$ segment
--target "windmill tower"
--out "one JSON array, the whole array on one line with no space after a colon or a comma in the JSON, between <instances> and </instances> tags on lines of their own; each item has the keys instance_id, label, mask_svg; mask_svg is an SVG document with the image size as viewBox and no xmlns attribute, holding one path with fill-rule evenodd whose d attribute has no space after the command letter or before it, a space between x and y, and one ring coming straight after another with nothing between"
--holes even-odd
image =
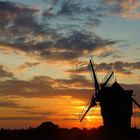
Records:
<instances>
[{"instance_id":1,"label":"windmill tower","mask_svg":"<svg viewBox=\"0 0 140 140\"><path fill-rule=\"evenodd\" d=\"M115 81L112 86L109 87L107 86L114 73L115 72L111 72L111 73L103 84L99 84L96 74L94 66L92 62L92 60L90 60L90 64L89 65L92 72L92 78L94 79L94 83L95 93L92 97L91 101L90 101L89 105L85 111L81 116L80 122L82 122L86 116L90 109L94 107L99 103L99 104L101 108L101 114L103 119L103 123L105 127L109 128L120 129L129 129L131 126L131 119L133 112L132 102L133 103L135 103L139 108L140 106L132 97L133 90L125 90Z\"/></svg>"}]
</instances>

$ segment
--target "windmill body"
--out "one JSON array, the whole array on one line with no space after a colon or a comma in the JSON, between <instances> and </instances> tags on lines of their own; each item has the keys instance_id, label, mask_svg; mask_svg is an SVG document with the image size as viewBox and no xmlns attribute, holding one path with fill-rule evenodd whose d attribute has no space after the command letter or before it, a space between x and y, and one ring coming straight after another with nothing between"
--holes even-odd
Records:
<instances>
[{"instance_id":1,"label":"windmill body","mask_svg":"<svg viewBox=\"0 0 140 140\"><path fill-rule=\"evenodd\" d=\"M124 90L115 80L115 83L110 87L105 87L100 93L100 98L98 99L100 103L101 110L101 114L103 118L103 122L105 127L108 127L118 129L127 129L131 127L131 118L133 113L132 104L132 95L133 91L131 90Z\"/></svg>"}]
</instances>

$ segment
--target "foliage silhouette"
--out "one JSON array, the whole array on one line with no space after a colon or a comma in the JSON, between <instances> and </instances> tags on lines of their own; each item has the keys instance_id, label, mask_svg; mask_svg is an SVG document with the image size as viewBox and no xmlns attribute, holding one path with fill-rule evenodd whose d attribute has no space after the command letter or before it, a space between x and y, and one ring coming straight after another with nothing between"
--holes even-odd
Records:
<instances>
[{"instance_id":1,"label":"foliage silhouette","mask_svg":"<svg viewBox=\"0 0 140 140\"><path fill-rule=\"evenodd\" d=\"M125 140L139 140L140 138L140 129L132 128L131 129L124 132L118 130L114 130L106 128L102 126L98 128L94 128L87 130L89 129L83 128L85 129L73 128L70 129L66 128L61 128L57 125L52 123L53 122L44 122L36 128L33 128L16 130L3 129L3 127L0 131L0 140Z\"/></svg>"}]
</instances>

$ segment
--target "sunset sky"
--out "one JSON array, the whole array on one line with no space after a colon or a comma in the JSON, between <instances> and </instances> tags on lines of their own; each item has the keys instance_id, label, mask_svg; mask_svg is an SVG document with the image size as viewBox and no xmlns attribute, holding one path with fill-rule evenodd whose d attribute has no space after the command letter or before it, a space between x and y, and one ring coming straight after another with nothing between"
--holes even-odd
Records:
<instances>
[{"instance_id":1,"label":"sunset sky","mask_svg":"<svg viewBox=\"0 0 140 140\"><path fill-rule=\"evenodd\" d=\"M119 83L126 89L133 89L134 91L135 99L140 103L140 0L23 0L0 0L0 128L27 128L30 126L34 127L45 121L51 121L57 124L61 127L81 127L78 117L83 108L88 102L94 90L87 66L90 58L93 58L98 76L99 81L101 82L105 74L114 69L115 71L115 77L112 81L116 78ZM102 126L102 119L100 115L100 108L96 107L92 115L87 116L87 128ZM140 111L135 105L136 117L136 124L140 129ZM132 117L132 125L134 125L134 121Z\"/></svg>"}]
</instances>

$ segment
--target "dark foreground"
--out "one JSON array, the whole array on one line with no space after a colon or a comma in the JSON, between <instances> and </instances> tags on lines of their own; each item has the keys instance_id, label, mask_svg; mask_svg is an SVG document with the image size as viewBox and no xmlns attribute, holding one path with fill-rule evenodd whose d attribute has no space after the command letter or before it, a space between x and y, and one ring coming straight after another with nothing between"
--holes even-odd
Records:
<instances>
[{"instance_id":1,"label":"dark foreground","mask_svg":"<svg viewBox=\"0 0 140 140\"><path fill-rule=\"evenodd\" d=\"M71 128L73 129L60 128L56 125L50 122L46 122L44 123L43 123L39 126L37 128L33 128L16 130L9 130L1 129L0 132L0 140L140 140L140 129L132 128L131 129L124 132L120 131L116 131L111 129L110 130L106 128L102 127L90 129L90 130L85 129Z\"/></svg>"}]
</instances>

